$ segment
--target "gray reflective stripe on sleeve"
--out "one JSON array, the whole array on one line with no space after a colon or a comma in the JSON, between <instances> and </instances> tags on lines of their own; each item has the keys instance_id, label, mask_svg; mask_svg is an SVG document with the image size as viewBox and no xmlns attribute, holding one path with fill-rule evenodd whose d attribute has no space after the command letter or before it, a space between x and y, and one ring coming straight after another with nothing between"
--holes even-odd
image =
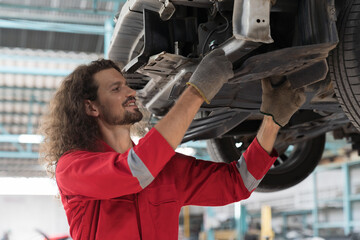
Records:
<instances>
[{"instance_id":1,"label":"gray reflective stripe on sleeve","mask_svg":"<svg viewBox=\"0 0 360 240\"><path fill-rule=\"evenodd\" d=\"M236 165L239 172L243 180L245 186L249 192L250 192L256 188L258 186L262 179L258 180L248 171L246 162L244 157L242 156L241 156Z\"/></svg>"},{"instance_id":2,"label":"gray reflective stripe on sleeve","mask_svg":"<svg viewBox=\"0 0 360 240\"><path fill-rule=\"evenodd\" d=\"M144 188L150 184L154 179L154 178L146 166L133 150L133 148L131 148L129 152L127 160L128 164L133 176L137 178L139 182L141 187Z\"/></svg>"}]
</instances>

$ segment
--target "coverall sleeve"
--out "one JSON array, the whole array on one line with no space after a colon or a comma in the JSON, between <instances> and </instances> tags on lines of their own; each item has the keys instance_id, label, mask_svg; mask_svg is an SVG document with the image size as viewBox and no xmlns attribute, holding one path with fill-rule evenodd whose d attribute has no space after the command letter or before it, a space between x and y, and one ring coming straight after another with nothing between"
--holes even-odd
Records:
<instances>
[{"instance_id":1,"label":"coverall sleeve","mask_svg":"<svg viewBox=\"0 0 360 240\"><path fill-rule=\"evenodd\" d=\"M60 191L65 195L79 195L90 198L101 199L106 199L118 197L138 192L150 184L175 153L173 149L154 127L145 137L141 139L137 145L122 154L112 151L104 152L72 151L62 156L59 160L56 169L56 178Z\"/></svg>"},{"instance_id":2,"label":"coverall sleeve","mask_svg":"<svg viewBox=\"0 0 360 240\"><path fill-rule=\"evenodd\" d=\"M263 149L255 138L254 140L238 161L233 162L229 164L199 160L192 157L177 154L171 162L175 176L175 182L179 198L182 205L217 206L221 206L248 198L252 192L258 185L264 176L277 158L277 154L275 150L270 155Z\"/></svg>"}]
</instances>

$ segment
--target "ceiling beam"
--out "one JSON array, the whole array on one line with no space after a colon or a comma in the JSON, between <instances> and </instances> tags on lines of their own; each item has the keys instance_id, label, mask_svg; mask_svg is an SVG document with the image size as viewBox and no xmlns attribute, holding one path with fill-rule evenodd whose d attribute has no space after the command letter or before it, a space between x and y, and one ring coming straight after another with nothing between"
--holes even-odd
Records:
<instances>
[{"instance_id":1,"label":"ceiling beam","mask_svg":"<svg viewBox=\"0 0 360 240\"><path fill-rule=\"evenodd\" d=\"M111 16L99 16L83 15L80 17L77 15L57 15L50 12L42 13L20 14L18 13L20 12L12 11L4 11L6 10L0 8L0 19L13 19L30 20L50 22L73 23L80 24L84 24L97 25L101 26L103 25L105 20Z\"/></svg>"},{"instance_id":2,"label":"ceiling beam","mask_svg":"<svg viewBox=\"0 0 360 240\"><path fill-rule=\"evenodd\" d=\"M53 88L43 87L28 87L12 86L0 86L0 90L24 90L37 91L41 90L39 91L49 91L53 92L57 89Z\"/></svg>"},{"instance_id":3,"label":"ceiling beam","mask_svg":"<svg viewBox=\"0 0 360 240\"><path fill-rule=\"evenodd\" d=\"M88 55L86 59L79 59L68 57L69 58L61 57L46 56L32 55L18 55L15 51L13 54L7 53L1 53L0 56L0 60L5 60L22 61L37 62L41 61L42 62L63 63L85 64L88 64L91 59L92 55Z\"/></svg>"},{"instance_id":4,"label":"ceiling beam","mask_svg":"<svg viewBox=\"0 0 360 240\"><path fill-rule=\"evenodd\" d=\"M101 35L105 35L106 31L104 26L89 25L83 24L60 23L50 22L43 22L39 21L21 20L17 19L11 20L0 19L0 28L15 29L31 30L42 31L63 32L68 33L82 34Z\"/></svg>"},{"instance_id":5,"label":"ceiling beam","mask_svg":"<svg viewBox=\"0 0 360 240\"><path fill-rule=\"evenodd\" d=\"M22 5L18 4L0 3L0 8L19 9L34 10L38 11L53 12L80 14L98 15L105 16L113 16L115 12L111 11L106 11L94 9L90 9L70 8L57 8L44 6L34 5ZM118 1L113 1L117 3L120 2L125 2L124 0L120 0Z\"/></svg>"},{"instance_id":6,"label":"ceiling beam","mask_svg":"<svg viewBox=\"0 0 360 240\"><path fill-rule=\"evenodd\" d=\"M32 134L0 134L0 142L3 143L26 143L35 144L39 144L43 141L44 137L42 135Z\"/></svg>"},{"instance_id":7,"label":"ceiling beam","mask_svg":"<svg viewBox=\"0 0 360 240\"><path fill-rule=\"evenodd\" d=\"M39 153L35 152L29 152L25 151L21 152L3 151L0 151L0 158L11 158L28 159L35 159L39 158Z\"/></svg>"},{"instance_id":8,"label":"ceiling beam","mask_svg":"<svg viewBox=\"0 0 360 240\"><path fill-rule=\"evenodd\" d=\"M5 66L0 66L0 73L13 74L31 75L48 76L66 76L70 74L71 72L70 70L52 69L29 68L9 67L10 66L3 67Z\"/></svg>"}]
</instances>

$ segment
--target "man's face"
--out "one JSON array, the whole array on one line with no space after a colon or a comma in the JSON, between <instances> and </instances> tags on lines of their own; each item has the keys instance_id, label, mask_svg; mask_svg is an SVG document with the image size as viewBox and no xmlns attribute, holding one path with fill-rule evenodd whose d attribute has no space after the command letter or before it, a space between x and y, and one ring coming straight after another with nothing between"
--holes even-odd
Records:
<instances>
[{"instance_id":1,"label":"man's face","mask_svg":"<svg viewBox=\"0 0 360 240\"><path fill-rule=\"evenodd\" d=\"M105 122L110 125L130 125L140 121L143 115L139 110L135 102L135 97L136 91L127 86L125 78L115 69L111 68L111 69L102 70L94 75L94 78L97 83L99 87L97 92L98 96L96 101L98 106L99 112L99 118Z\"/></svg>"}]
</instances>

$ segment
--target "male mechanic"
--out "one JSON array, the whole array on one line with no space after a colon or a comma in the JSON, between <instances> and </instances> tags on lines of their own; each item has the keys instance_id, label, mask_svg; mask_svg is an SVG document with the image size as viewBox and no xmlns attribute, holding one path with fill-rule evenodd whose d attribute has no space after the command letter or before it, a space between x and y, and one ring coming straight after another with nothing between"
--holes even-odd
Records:
<instances>
[{"instance_id":1,"label":"male mechanic","mask_svg":"<svg viewBox=\"0 0 360 240\"><path fill-rule=\"evenodd\" d=\"M191 157L175 153L174 149L179 145L187 129L204 100L210 101L226 81L233 76L232 66L221 49L216 49L203 59L189 81L188 86L171 110L135 146L130 137L130 126L143 118L136 104L135 91L128 86L119 68L110 60L97 60L88 65L80 66L63 81L50 104L50 112L43 124L43 131L45 135L44 156L50 171L56 167L55 174L62 202L66 212L72 238L85 240L94 239L105 240L112 239L173 240L178 238L178 220L181 207L187 205L216 206L225 205L249 197L277 157L273 147L279 128L287 123L291 116L303 103L305 98L303 92L291 89L287 83L274 90L268 80L263 80L263 100L261 111L266 114L256 137L239 161L228 164L197 160Z\"/></svg>"}]
</instances>

